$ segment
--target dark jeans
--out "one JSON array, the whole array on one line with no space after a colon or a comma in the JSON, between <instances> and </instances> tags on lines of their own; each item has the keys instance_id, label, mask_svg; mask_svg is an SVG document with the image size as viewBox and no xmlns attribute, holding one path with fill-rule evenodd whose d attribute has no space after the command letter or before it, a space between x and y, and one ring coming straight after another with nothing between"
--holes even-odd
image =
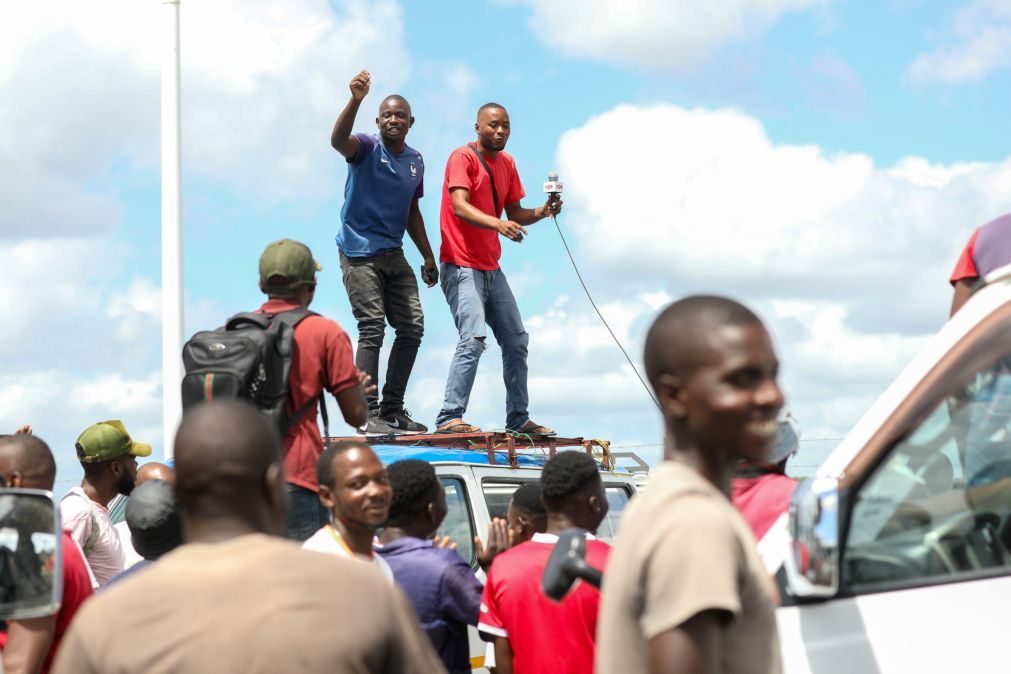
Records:
<instances>
[{"instance_id":1,"label":"dark jeans","mask_svg":"<svg viewBox=\"0 0 1011 674\"><path fill-rule=\"evenodd\" d=\"M358 327L359 336L355 359L356 366L371 376L373 383L379 385L379 356L384 338L386 320L395 329L395 337L388 361L385 384L382 389L382 403L376 393L368 395L370 412L380 411L384 416L403 409L405 392L413 368L424 331L424 318L415 275L407 262L402 249L398 248L368 257L347 257L341 251L340 258L343 280Z\"/></svg>"},{"instance_id":2,"label":"dark jeans","mask_svg":"<svg viewBox=\"0 0 1011 674\"><path fill-rule=\"evenodd\" d=\"M302 542L306 540L323 527L330 523L331 517L329 512L320 501L317 493L311 490L288 483L287 487L289 500L288 507L287 519L282 535L286 538Z\"/></svg>"}]
</instances>

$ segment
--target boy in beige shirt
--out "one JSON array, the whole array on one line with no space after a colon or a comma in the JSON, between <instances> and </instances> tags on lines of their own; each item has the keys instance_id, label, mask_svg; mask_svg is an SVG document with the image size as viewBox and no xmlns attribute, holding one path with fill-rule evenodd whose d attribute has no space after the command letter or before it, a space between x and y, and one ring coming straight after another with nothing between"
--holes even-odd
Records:
<instances>
[{"instance_id":1,"label":"boy in beige shirt","mask_svg":"<svg viewBox=\"0 0 1011 674\"><path fill-rule=\"evenodd\" d=\"M695 296L671 304L657 318L646 337L645 369L661 406L665 424L665 462L652 474L649 489L628 506L605 579L598 633L597 671L601 674L672 674L684 672L715 674L778 674L780 667L774 608L775 589L757 553L753 534L729 500L732 473L739 459L761 464L773 445L783 396L777 384L778 364L770 338L758 317L739 303L721 297Z\"/></svg>"}]
</instances>

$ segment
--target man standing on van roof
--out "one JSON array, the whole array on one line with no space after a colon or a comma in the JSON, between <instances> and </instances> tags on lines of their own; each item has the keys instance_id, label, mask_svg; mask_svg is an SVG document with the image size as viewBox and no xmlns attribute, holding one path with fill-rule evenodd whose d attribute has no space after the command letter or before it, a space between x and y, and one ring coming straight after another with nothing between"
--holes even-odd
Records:
<instances>
[{"instance_id":1,"label":"man standing on van roof","mask_svg":"<svg viewBox=\"0 0 1011 674\"><path fill-rule=\"evenodd\" d=\"M437 432L476 432L480 429L463 421L475 379L479 360L485 349L486 325L490 326L502 351L507 413L506 428L511 431L535 435L552 435L554 430L530 420L528 412L527 365L528 334L525 330L515 299L499 263L501 255L500 235L519 244L527 234L524 225L530 225L561 211L561 201L546 203L533 209L524 208L520 202L525 195L513 158L503 150L511 133L509 115L502 105L488 102L479 109L476 123L477 143L470 143L454 150L447 162L440 214L442 287L459 333L459 339L450 367L442 408L436 419ZM500 219L504 208L508 220Z\"/></svg>"},{"instance_id":2,"label":"man standing on van roof","mask_svg":"<svg viewBox=\"0 0 1011 674\"><path fill-rule=\"evenodd\" d=\"M427 427L411 419L404 406L405 393L423 335L424 319L415 276L403 253L403 236L408 232L424 259L423 278L429 288L435 285L438 273L418 203L423 194L424 163L421 154L404 141L414 121L409 103L400 95L390 95L381 102L376 120L379 134L351 133L359 106L371 88L371 75L363 70L350 81L351 98L336 120L331 137L331 146L347 159L348 171L340 228L336 237L345 287L358 325L359 338L355 364L378 383L379 359L387 319L396 332L388 363L381 403L377 394L368 395L369 417L361 432L376 434L395 432L418 433L428 431Z\"/></svg>"},{"instance_id":3,"label":"man standing on van roof","mask_svg":"<svg viewBox=\"0 0 1011 674\"><path fill-rule=\"evenodd\" d=\"M76 453L84 471L84 477L80 486L72 489L61 501L60 510L62 526L69 531L84 553L99 585L103 585L123 570L124 564L121 542L107 510L110 501L118 495L128 496L134 488L137 472L137 457L148 457L153 450L149 444L134 442L121 421L113 420L94 424L81 433L76 442Z\"/></svg>"},{"instance_id":4,"label":"man standing on van roof","mask_svg":"<svg viewBox=\"0 0 1011 674\"><path fill-rule=\"evenodd\" d=\"M754 536L729 499L732 475L738 462L765 463L776 436L778 413L784 401L777 383L778 363L770 337L757 316L741 304L721 297L695 296L677 302L664 309L648 331L645 349L645 370L659 401L666 428L664 463L653 472L648 489L629 504L604 582L596 670L600 674L658 674L690 672L713 674L775 674L781 671L773 598L776 591L756 548Z\"/></svg>"},{"instance_id":5,"label":"man standing on van roof","mask_svg":"<svg viewBox=\"0 0 1011 674\"><path fill-rule=\"evenodd\" d=\"M313 314L298 322L294 329L294 345L289 376L286 409L289 418L327 390L335 397L346 422L354 427L364 424L367 417L367 406L358 369L354 365L350 340L342 328L332 320ZM312 405L311 410L288 427L284 440L285 471L290 502L284 536L303 541L329 522L329 511L319 502L316 463L323 449L323 442L317 422L317 405ZM259 311L269 315L309 306L313 300L316 286L316 273L322 269L306 245L285 239L268 244L259 261L260 290L269 296Z\"/></svg>"}]
</instances>

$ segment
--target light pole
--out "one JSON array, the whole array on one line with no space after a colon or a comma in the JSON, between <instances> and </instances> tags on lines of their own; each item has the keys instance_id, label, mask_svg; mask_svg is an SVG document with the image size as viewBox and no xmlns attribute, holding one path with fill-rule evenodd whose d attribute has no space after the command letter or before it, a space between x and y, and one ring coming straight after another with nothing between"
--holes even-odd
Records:
<instances>
[{"instance_id":1,"label":"light pole","mask_svg":"<svg viewBox=\"0 0 1011 674\"><path fill-rule=\"evenodd\" d=\"M180 0L162 0L164 18L161 87L161 130L162 228L162 313L163 431L163 449L166 460L172 457L175 433L182 415L180 385L183 374L181 355L183 330L182 236L181 157L179 16Z\"/></svg>"}]
</instances>

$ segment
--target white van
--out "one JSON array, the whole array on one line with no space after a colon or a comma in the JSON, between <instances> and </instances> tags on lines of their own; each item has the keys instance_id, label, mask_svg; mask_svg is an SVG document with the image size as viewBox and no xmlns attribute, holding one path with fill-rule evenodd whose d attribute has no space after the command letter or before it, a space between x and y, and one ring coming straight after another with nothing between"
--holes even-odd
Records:
<instances>
[{"instance_id":1,"label":"white van","mask_svg":"<svg viewBox=\"0 0 1011 674\"><path fill-rule=\"evenodd\" d=\"M1011 671L1007 654L1001 650L1008 624L1007 611L1011 601L1011 273L996 273L926 346L863 417L811 479L800 485L780 526L779 552L785 560L788 598L777 614L785 672L852 673Z\"/></svg>"}]
</instances>

